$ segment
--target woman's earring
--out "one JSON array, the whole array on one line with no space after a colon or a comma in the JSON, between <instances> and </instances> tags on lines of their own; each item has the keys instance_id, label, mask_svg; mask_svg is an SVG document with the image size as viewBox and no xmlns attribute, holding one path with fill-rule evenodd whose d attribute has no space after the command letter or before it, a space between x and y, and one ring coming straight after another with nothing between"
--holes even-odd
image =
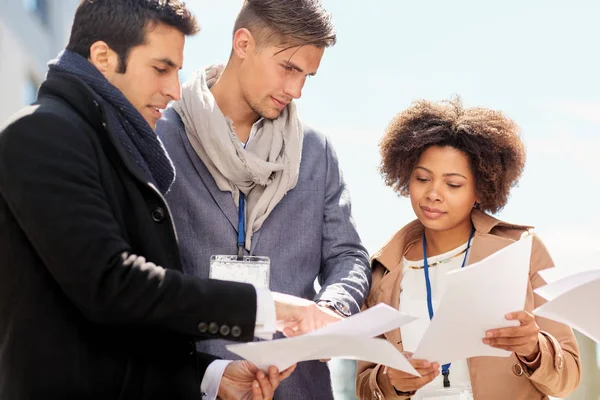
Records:
<instances>
[{"instance_id":1,"label":"woman's earring","mask_svg":"<svg viewBox=\"0 0 600 400\"><path fill-rule=\"evenodd\" d=\"M480 209L480 204L479 202L475 202L473 208L476 209Z\"/></svg>"}]
</instances>

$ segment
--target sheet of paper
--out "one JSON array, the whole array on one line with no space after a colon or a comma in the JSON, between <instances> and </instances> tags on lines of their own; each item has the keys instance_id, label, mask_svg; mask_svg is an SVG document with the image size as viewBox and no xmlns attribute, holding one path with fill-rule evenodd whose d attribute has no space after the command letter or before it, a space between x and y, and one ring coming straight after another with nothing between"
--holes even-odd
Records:
<instances>
[{"instance_id":1,"label":"sheet of paper","mask_svg":"<svg viewBox=\"0 0 600 400\"><path fill-rule=\"evenodd\" d=\"M360 313L354 315L339 322L324 327L307 334L310 335L347 335L367 337L367 338L376 337L413 321L418 318L400 312L386 304L381 303Z\"/></svg>"},{"instance_id":2,"label":"sheet of paper","mask_svg":"<svg viewBox=\"0 0 600 400\"><path fill-rule=\"evenodd\" d=\"M502 249L483 260L462 269L450 272L448 276L447 287L431 322L416 350L413 357L438 362L442 364L477 356L508 356L512 353L485 345L482 341L487 330L517 325L519 321L509 321L504 318L507 313L523 309L525 302L531 253L532 237L528 236Z\"/></svg>"},{"instance_id":3,"label":"sheet of paper","mask_svg":"<svg viewBox=\"0 0 600 400\"><path fill-rule=\"evenodd\" d=\"M590 264L590 260L600 260L600 251L594 251L592 252L586 252L575 254L571 254L561 262L560 260L556 260L556 268L550 268L540 271L539 274L548 285L563 279L577 274L583 272L595 270L600 270L597 266Z\"/></svg>"},{"instance_id":4,"label":"sheet of paper","mask_svg":"<svg viewBox=\"0 0 600 400\"><path fill-rule=\"evenodd\" d=\"M275 365L281 370L301 361L322 359L338 357L348 359L369 361L386 365L413 374L418 375L406 357L391 344L384 339L372 338L397 328L416 319L401 312L385 304L379 304L371 308L355 315L302 336L270 341L228 345L229 350L250 361L261 368L267 368L271 365Z\"/></svg>"},{"instance_id":5,"label":"sheet of paper","mask_svg":"<svg viewBox=\"0 0 600 400\"><path fill-rule=\"evenodd\" d=\"M597 316L597 305L600 291L600 270L592 270L574 274L535 290L535 292L549 301L535 310L535 315L566 324L578 330L597 342L600 342L600 320Z\"/></svg>"},{"instance_id":6,"label":"sheet of paper","mask_svg":"<svg viewBox=\"0 0 600 400\"><path fill-rule=\"evenodd\" d=\"M592 270L589 270L562 277L544 286L538 288L534 291L546 300L551 301L568 292L586 283L600 278L600 270L596 269ZM542 271L539 274L548 282L544 277L548 274L544 274L545 271L551 271L557 268L554 268Z\"/></svg>"},{"instance_id":7,"label":"sheet of paper","mask_svg":"<svg viewBox=\"0 0 600 400\"><path fill-rule=\"evenodd\" d=\"M390 343L384 339L344 335L304 335L299 337L252 343L228 345L228 350L255 364L260 368L266 370L270 365L274 365L281 370L287 368L297 362L337 357L346 359L361 360L386 365L399 370L419 376L418 372L414 369L405 356Z\"/></svg>"}]
</instances>

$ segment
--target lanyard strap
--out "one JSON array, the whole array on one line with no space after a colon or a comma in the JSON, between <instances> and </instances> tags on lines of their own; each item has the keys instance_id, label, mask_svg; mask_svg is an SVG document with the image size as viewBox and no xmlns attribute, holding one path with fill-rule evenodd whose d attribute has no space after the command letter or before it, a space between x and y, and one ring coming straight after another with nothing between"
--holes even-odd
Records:
<instances>
[{"instance_id":1,"label":"lanyard strap","mask_svg":"<svg viewBox=\"0 0 600 400\"><path fill-rule=\"evenodd\" d=\"M244 251L245 241L246 236L245 229L245 196L243 192L239 189L238 217L238 233L237 242L238 252L237 256L238 260L242 260ZM247 142L242 144L245 150Z\"/></svg>"},{"instance_id":2,"label":"lanyard strap","mask_svg":"<svg viewBox=\"0 0 600 400\"><path fill-rule=\"evenodd\" d=\"M423 252L424 260L424 268L425 280L427 295L427 304L430 321L434 315L432 300L432 295L431 284L429 274L429 266L427 258L426 241L425 234L423 234L422 239ZM444 387L450 387L449 375L449 371L451 364L451 363L442 365L443 383ZM473 227L470 234L465 252L465 255L462 262L461 269L465 266L472 239L474 235L475 231L474 227Z\"/></svg>"},{"instance_id":3,"label":"lanyard strap","mask_svg":"<svg viewBox=\"0 0 600 400\"><path fill-rule=\"evenodd\" d=\"M238 253L238 260L241 260L243 258L243 254L245 243L245 196L240 190L239 195L239 203L238 235L237 239Z\"/></svg>"}]
</instances>

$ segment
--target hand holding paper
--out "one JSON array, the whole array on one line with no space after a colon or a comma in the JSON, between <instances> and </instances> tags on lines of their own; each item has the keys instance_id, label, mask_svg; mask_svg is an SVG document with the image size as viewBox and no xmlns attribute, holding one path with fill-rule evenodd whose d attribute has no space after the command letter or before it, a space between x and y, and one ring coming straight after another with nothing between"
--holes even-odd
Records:
<instances>
[{"instance_id":1,"label":"hand holding paper","mask_svg":"<svg viewBox=\"0 0 600 400\"><path fill-rule=\"evenodd\" d=\"M233 361L228 364L223 374L219 387L218 398L223 399L244 399L252 397L254 399L273 398L275 391L281 382L289 377L295 369L295 365L281 372L276 368L272 366L268 368L265 373L247 361Z\"/></svg>"},{"instance_id":2,"label":"hand holding paper","mask_svg":"<svg viewBox=\"0 0 600 400\"><path fill-rule=\"evenodd\" d=\"M409 374L402 371L387 367L384 367L383 373L389 380L396 390L405 392L409 392L418 390L432 381L440 374L440 365L437 363L431 363L425 360L418 360L413 358L411 353L404 352L414 368L416 369L420 376Z\"/></svg>"},{"instance_id":3,"label":"hand holding paper","mask_svg":"<svg viewBox=\"0 0 600 400\"><path fill-rule=\"evenodd\" d=\"M380 304L363 312L315 331L309 334L291 338L270 341L228 345L229 350L250 361L260 368L268 368L271 364L282 370L296 363L302 361L323 359L336 357L369 361L389 366L415 375L419 375L407 358L385 339L374 338L370 336L378 336L414 320L414 318L406 315L384 304Z\"/></svg>"},{"instance_id":4,"label":"hand holding paper","mask_svg":"<svg viewBox=\"0 0 600 400\"><path fill-rule=\"evenodd\" d=\"M509 351L491 347L481 342L488 330L518 325L517 321L509 321L505 319L506 314L523 309L526 295L532 242L532 237L528 236L508 246L479 262L459 270L453 271L448 274L447 288L441 299L440 304L429 326L415 352L414 358L435 360L443 364L475 356L510 356Z\"/></svg>"},{"instance_id":5,"label":"hand holding paper","mask_svg":"<svg viewBox=\"0 0 600 400\"><path fill-rule=\"evenodd\" d=\"M523 357L529 360L534 360L539 352L539 335L540 330L534 317L535 316L523 310L517 312L509 313L506 319L517 321L521 324L518 326L489 330L486 334L486 338L482 342L496 348L505 350Z\"/></svg>"},{"instance_id":6,"label":"hand holding paper","mask_svg":"<svg viewBox=\"0 0 600 400\"><path fill-rule=\"evenodd\" d=\"M277 322L277 329L285 334L285 336L290 337L301 335L335 322L342 320L343 318L332 310L324 307L320 307L312 301L281 293L272 292L273 299L275 303L275 307Z\"/></svg>"}]
</instances>

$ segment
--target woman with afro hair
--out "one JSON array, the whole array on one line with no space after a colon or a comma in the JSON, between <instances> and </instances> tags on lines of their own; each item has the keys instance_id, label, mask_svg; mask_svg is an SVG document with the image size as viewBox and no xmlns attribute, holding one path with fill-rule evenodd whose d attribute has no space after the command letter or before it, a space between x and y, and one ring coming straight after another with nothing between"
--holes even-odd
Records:
<instances>
[{"instance_id":1,"label":"woman with afro hair","mask_svg":"<svg viewBox=\"0 0 600 400\"><path fill-rule=\"evenodd\" d=\"M372 257L373 283L364 307L385 303L407 313L420 317L417 321L385 334L386 339L408 356L416 349L444 290L446 273L480 260L527 235L534 235L525 308L506 315L507 320L519 321L520 325L488 331L482 340L485 344L512 352L510 357L476 357L441 366L434 360L410 360L422 377L418 377L381 365L359 361L356 386L359 399L514 400L548 399L548 396L565 397L577 387L581 373L578 347L571 328L562 324L534 316L531 311L544 302L532 290L545 284L538 271L553 267L553 261L540 239L530 231L531 227L507 223L490 216L506 206L511 188L515 186L524 168L525 150L516 124L500 112L482 108L464 108L459 98L439 103L418 101L391 122L380 145L382 160L380 169L385 182L401 195L409 197L417 219L404 227Z\"/></svg>"}]
</instances>

